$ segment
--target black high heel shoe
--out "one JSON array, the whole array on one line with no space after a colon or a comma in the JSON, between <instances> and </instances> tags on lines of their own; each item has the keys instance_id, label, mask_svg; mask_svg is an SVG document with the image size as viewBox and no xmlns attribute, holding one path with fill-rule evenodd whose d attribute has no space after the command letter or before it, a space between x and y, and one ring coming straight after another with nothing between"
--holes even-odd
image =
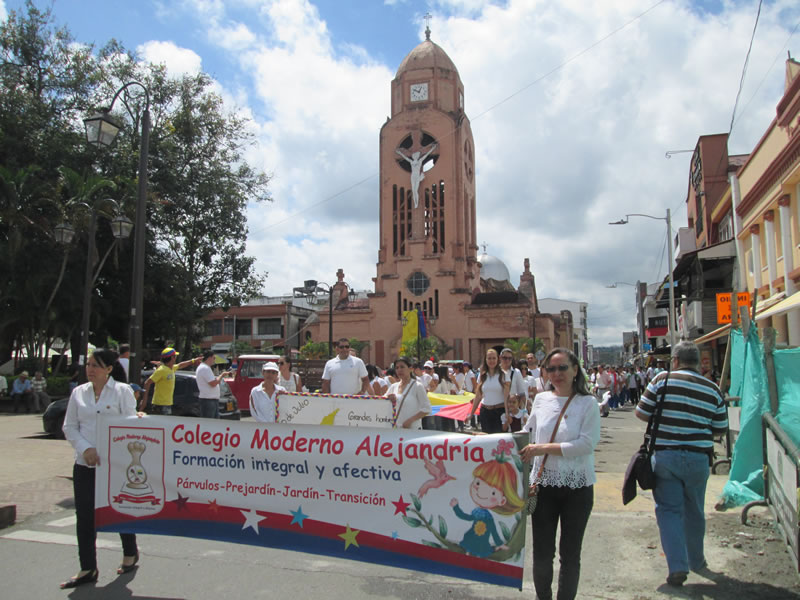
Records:
<instances>
[{"instance_id":1,"label":"black high heel shoe","mask_svg":"<svg viewBox=\"0 0 800 600\"><path fill-rule=\"evenodd\" d=\"M61 583L59 588L64 589L73 588L84 584L97 582L99 575L98 568L91 571L80 577L73 577L68 580Z\"/></svg>"},{"instance_id":2,"label":"black high heel shoe","mask_svg":"<svg viewBox=\"0 0 800 600\"><path fill-rule=\"evenodd\" d=\"M127 573L137 568L137 564L139 560L139 555L138 550L135 555L132 563L128 565L122 564L118 567L117 572L119 575Z\"/></svg>"}]
</instances>

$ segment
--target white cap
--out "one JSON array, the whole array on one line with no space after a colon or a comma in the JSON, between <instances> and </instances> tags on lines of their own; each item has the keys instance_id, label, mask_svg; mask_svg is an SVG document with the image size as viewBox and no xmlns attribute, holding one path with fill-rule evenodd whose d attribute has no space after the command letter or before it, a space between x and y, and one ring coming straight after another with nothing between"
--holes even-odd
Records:
<instances>
[{"instance_id":1,"label":"white cap","mask_svg":"<svg viewBox=\"0 0 800 600\"><path fill-rule=\"evenodd\" d=\"M262 367L262 372L267 371L272 371L279 372L279 369L278 365L274 362L266 362Z\"/></svg>"},{"instance_id":2,"label":"white cap","mask_svg":"<svg viewBox=\"0 0 800 600\"><path fill-rule=\"evenodd\" d=\"M424 363L424 367L427 368L432 368L434 367L434 363L431 361L429 360Z\"/></svg>"}]
</instances>

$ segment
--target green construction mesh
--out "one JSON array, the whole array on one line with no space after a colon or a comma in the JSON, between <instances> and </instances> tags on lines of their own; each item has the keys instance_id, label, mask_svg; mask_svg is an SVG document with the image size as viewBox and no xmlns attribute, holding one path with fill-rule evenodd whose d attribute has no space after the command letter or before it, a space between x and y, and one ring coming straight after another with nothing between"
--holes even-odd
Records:
<instances>
[{"instance_id":1,"label":"green construction mesh","mask_svg":"<svg viewBox=\"0 0 800 600\"><path fill-rule=\"evenodd\" d=\"M800 348L781 350L774 350L773 355L779 402L776 419L780 425L796 446L800 446Z\"/></svg>"},{"instance_id":2,"label":"green construction mesh","mask_svg":"<svg viewBox=\"0 0 800 600\"><path fill-rule=\"evenodd\" d=\"M741 397L741 429L734 447L728 483L724 486L721 499L726 509L741 506L751 501L763 500L764 487L762 474L763 464L762 437L762 414L770 409L766 370L763 346L758 336L756 327L752 326L745 340L740 329L731 332L731 382L730 395Z\"/></svg>"}]
</instances>

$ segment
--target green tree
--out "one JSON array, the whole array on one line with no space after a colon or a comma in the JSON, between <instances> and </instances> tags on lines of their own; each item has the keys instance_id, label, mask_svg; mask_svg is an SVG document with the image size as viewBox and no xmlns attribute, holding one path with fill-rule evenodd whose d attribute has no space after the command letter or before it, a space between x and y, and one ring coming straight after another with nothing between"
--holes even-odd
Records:
<instances>
[{"instance_id":1,"label":"green tree","mask_svg":"<svg viewBox=\"0 0 800 600\"><path fill-rule=\"evenodd\" d=\"M535 341L529 337L516 338L518 339L510 338L503 341L504 346L512 350L512 352L516 358L524 358L527 353L534 352L544 347L542 339L537 337Z\"/></svg>"},{"instance_id":2,"label":"green tree","mask_svg":"<svg viewBox=\"0 0 800 600\"><path fill-rule=\"evenodd\" d=\"M299 349L301 357L305 359L319 359L328 358L328 342L314 342L310 340Z\"/></svg>"},{"instance_id":3,"label":"green tree","mask_svg":"<svg viewBox=\"0 0 800 600\"><path fill-rule=\"evenodd\" d=\"M432 357L436 360L443 359L453 348L443 340L434 335L423 338L414 338L407 342L402 344L400 351L401 355L415 358L420 361L424 362Z\"/></svg>"},{"instance_id":4,"label":"green tree","mask_svg":"<svg viewBox=\"0 0 800 600\"><path fill-rule=\"evenodd\" d=\"M67 190L60 167L67 167L87 182L99 175L116 183L115 199L133 216L144 95L123 94L114 106L127 123L113 149L88 147L80 120L98 106L106 106L122 84L134 80L142 81L150 91L153 128L150 147L144 326L145 348L173 338L185 353L199 336L193 325L211 308L237 305L259 292L266 274L256 274L253 259L245 254L247 227L245 212L248 203L268 199L268 177L247 164L243 152L254 141L243 118L226 110L206 74L169 78L164 67L143 64L113 40L101 48L76 42L66 28L55 28L50 10L39 11L29 0L23 9L9 12L8 19L0 25L0 164L6 169L0 176L0 279L6 284L0 294L0 361L9 357L14 340L31 339L33 328L49 329L39 338L58 334L77 343L81 299L75 285L58 287L57 281L83 282L86 237L79 232L67 253L56 245L51 232L75 194ZM108 336L127 341L131 291L132 243L121 243L98 275L92 306L91 342L102 343ZM98 227L97 248L106 249L114 242L106 227ZM42 322L30 316L50 304ZM51 204L34 202L38 198L50 198Z\"/></svg>"},{"instance_id":5,"label":"green tree","mask_svg":"<svg viewBox=\"0 0 800 600\"><path fill-rule=\"evenodd\" d=\"M350 338L349 341L350 347L355 351L357 356L360 357L363 349L369 345L369 342L362 341L356 338Z\"/></svg>"}]
</instances>

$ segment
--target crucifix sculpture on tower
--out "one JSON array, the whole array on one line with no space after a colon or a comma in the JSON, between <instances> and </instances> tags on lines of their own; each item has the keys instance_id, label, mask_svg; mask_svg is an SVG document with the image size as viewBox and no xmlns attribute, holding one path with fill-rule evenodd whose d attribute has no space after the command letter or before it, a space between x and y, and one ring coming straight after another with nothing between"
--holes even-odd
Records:
<instances>
[{"instance_id":1,"label":"crucifix sculpture on tower","mask_svg":"<svg viewBox=\"0 0 800 600\"><path fill-rule=\"evenodd\" d=\"M406 153L407 151L402 148L397 148L396 153L402 158L409 163L411 173L410 177L414 208L417 208L419 203L419 188L421 181L425 178L422 170L425 162L431 154L439 146L436 142L424 147L420 147L419 142L416 142L408 151L410 155Z\"/></svg>"}]
</instances>

